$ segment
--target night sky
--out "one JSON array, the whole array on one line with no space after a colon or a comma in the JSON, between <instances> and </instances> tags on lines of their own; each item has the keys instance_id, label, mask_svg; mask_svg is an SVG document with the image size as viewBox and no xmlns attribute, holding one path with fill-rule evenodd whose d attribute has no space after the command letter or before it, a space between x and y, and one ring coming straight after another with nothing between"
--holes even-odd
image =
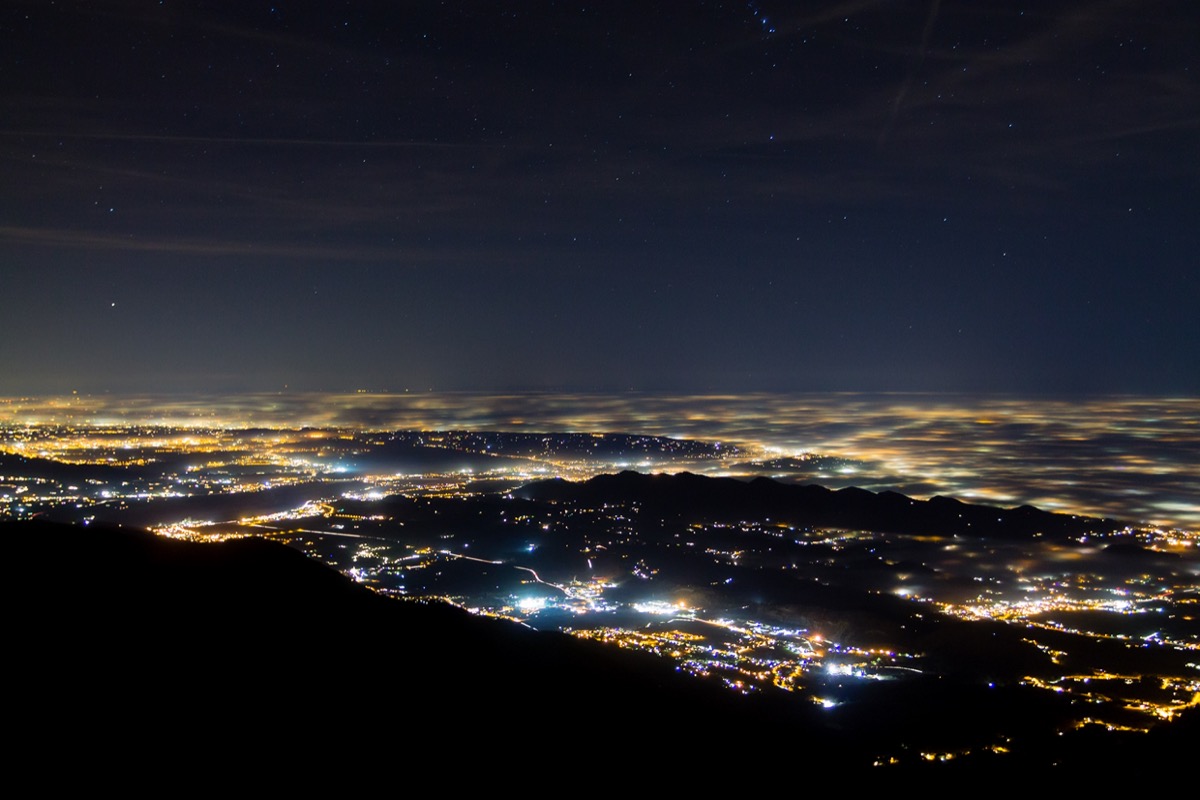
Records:
<instances>
[{"instance_id":1,"label":"night sky","mask_svg":"<svg viewBox=\"0 0 1200 800\"><path fill-rule=\"evenodd\" d=\"M0 395L64 392L322 390L629 390L699 392L866 390L1200 393L1200 3L1190 0L727 2L239 2L3 0L0 4Z\"/></svg>"}]
</instances>

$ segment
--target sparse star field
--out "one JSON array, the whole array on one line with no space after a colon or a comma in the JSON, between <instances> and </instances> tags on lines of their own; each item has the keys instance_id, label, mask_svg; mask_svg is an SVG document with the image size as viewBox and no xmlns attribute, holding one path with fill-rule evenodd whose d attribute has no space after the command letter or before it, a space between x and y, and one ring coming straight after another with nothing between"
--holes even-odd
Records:
<instances>
[{"instance_id":1,"label":"sparse star field","mask_svg":"<svg viewBox=\"0 0 1200 800\"><path fill-rule=\"evenodd\" d=\"M1200 8L1185 0L1108 3L913 2L723 3L314 3L56 2L13 0L0 8L0 242L0 395L71 392L348 390L947 391L1195 394L1200 391L1197 254L1200 249L1200 72L1195 44Z\"/></svg>"}]
</instances>

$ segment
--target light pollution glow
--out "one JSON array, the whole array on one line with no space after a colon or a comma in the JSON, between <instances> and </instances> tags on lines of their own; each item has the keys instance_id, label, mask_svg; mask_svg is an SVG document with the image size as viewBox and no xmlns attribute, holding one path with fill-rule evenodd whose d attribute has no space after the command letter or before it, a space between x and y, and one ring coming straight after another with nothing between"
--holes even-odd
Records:
<instances>
[{"instance_id":1,"label":"light pollution glow","mask_svg":"<svg viewBox=\"0 0 1200 800\"><path fill-rule=\"evenodd\" d=\"M762 459L810 454L841 457L856 463L842 470L818 470L798 478L836 488L853 485L875 491L893 489L918 498L941 494L976 502L1009 506L1028 504L1052 511L1105 516L1168 527L1200 528L1200 399L1114 396L1064 400L990 396L913 394L747 394L743 395L388 393L359 392L343 394L284 393L231 396L79 396L0 399L0 425L9 430L46 424L85 426L157 425L188 429L299 428L370 430L444 430L629 433L729 442ZM7 451L31 455L17 436L3 445ZM733 466L713 464L711 473Z\"/></svg>"}]
</instances>

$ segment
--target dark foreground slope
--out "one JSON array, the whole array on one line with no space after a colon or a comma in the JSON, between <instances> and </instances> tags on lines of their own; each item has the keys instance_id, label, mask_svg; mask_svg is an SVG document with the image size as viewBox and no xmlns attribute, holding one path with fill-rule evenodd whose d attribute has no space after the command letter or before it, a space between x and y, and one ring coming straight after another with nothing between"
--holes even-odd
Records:
<instances>
[{"instance_id":1,"label":"dark foreground slope","mask_svg":"<svg viewBox=\"0 0 1200 800\"><path fill-rule=\"evenodd\" d=\"M163 540L138 532L30 523L0 524L5 556L6 729L10 735L8 763L57 783L131 783L151 775L180 783L223 781L248 769L258 781L389 787L433 774L441 787L524 782L565 766L582 785L601 779L614 788L633 774L654 770L676 788L731 786L784 769L893 779L905 773L869 767L880 751L880 730L903 739L932 696L885 700L851 729L829 725L821 710L783 693L743 698L686 677L662 661L460 612L452 607L404 603L378 596L286 547L255 539L207 546ZM1009 757L930 767L930 774L1020 773L1057 762L1080 774L1107 763L1134 769L1170 766L1194 742L1195 721L1163 738L1055 737Z\"/></svg>"},{"instance_id":2,"label":"dark foreground slope","mask_svg":"<svg viewBox=\"0 0 1200 800\"><path fill-rule=\"evenodd\" d=\"M433 765L467 761L475 765L571 757L645 753L650 744L727 740L735 750L806 752L842 758L804 719L808 711L748 701L679 674L664 661L467 614L449 606L408 603L381 597L281 544L251 539L206 545L164 540L139 532L37 523L0 524L4 549L10 727L45 753L152 753L292 754L302 751L321 759L399 757ZM788 737L756 744L764 730L780 730L787 719Z\"/></svg>"}]
</instances>

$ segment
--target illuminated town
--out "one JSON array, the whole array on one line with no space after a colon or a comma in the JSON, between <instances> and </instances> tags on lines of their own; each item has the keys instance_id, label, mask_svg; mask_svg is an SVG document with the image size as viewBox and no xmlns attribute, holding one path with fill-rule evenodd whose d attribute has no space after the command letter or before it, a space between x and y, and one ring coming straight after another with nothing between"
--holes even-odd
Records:
<instances>
[{"instance_id":1,"label":"illuminated town","mask_svg":"<svg viewBox=\"0 0 1200 800\"><path fill-rule=\"evenodd\" d=\"M338 425L292 427L216 420L101 421L95 412L37 409L31 401L12 401L1 418L0 517L143 526L163 536L206 541L257 535L288 544L382 594L410 601L445 601L470 611L671 659L680 669L745 695L781 689L834 712L872 687L936 677L977 646L964 632L985 630L1005 653L978 676L984 686L1022 686L1066 699L1071 711L1063 726L1145 731L1200 704L1200 535L1186 527L1096 520L1068 536L1035 534L1005 537L816 526L779 516L661 513L622 496L601 500L580 493L596 475L665 473L749 478L807 466L800 482L849 484L875 462L907 457L882 443L879 450L781 451L777 442L638 434L446 429L375 430ZM879 755L883 764L914 758L946 761L980 746L1003 752L1003 737L955 751ZM962 458L945 461L950 476L962 470Z\"/></svg>"}]
</instances>

